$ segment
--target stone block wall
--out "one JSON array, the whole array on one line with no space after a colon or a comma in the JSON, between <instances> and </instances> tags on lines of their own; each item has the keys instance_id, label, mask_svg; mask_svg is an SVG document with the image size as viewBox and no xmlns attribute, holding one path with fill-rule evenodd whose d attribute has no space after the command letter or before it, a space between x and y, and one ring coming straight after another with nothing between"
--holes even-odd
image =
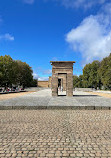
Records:
<instances>
[{"instance_id":1,"label":"stone block wall","mask_svg":"<svg viewBox=\"0 0 111 158\"><path fill-rule=\"evenodd\" d=\"M58 96L58 74L54 73L52 76L52 96Z\"/></svg>"},{"instance_id":2,"label":"stone block wall","mask_svg":"<svg viewBox=\"0 0 111 158\"><path fill-rule=\"evenodd\" d=\"M53 77L49 76L48 87L51 88L52 86L52 78Z\"/></svg>"},{"instance_id":3,"label":"stone block wall","mask_svg":"<svg viewBox=\"0 0 111 158\"><path fill-rule=\"evenodd\" d=\"M48 82L49 81L38 81L38 87L48 88L48 84L49 86Z\"/></svg>"},{"instance_id":4,"label":"stone block wall","mask_svg":"<svg viewBox=\"0 0 111 158\"><path fill-rule=\"evenodd\" d=\"M51 61L52 65L51 63L52 67L52 96L58 96L58 79L63 79L64 91L66 88L66 95L69 96L73 96L73 63L76 63L73 61Z\"/></svg>"}]
</instances>

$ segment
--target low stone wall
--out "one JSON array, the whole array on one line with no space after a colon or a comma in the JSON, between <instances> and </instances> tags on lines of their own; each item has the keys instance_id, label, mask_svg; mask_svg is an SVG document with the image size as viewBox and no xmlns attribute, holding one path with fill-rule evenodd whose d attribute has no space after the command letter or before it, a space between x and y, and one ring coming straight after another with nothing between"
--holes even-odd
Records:
<instances>
[{"instance_id":1,"label":"low stone wall","mask_svg":"<svg viewBox=\"0 0 111 158\"><path fill-rule=\"evenodd\" d=\"M50 75L49 78L48 85L50 89L52 86L52 77Z\"/></svg>"},{"instance_id":2,"label":"low stone wall","mask_svg":"<svg viewBox=\"0 0 111 158\"><path fill-rule=\"evenodd\" d=\"M76 88L73 90L77 91L81 91L88 92L92 92L94 90L91 88Z\"/></svg>"},{"instance_id":3,"label":"low stone wall","mask_svg":"<svg viewBox=\"0 0 111 158\"><path fill-rule=\"evenodd\" d=\"M47 88L49 87L49 82L47 81L38 81L38 87L42 87Z\"/></svg>"}]
</instances>

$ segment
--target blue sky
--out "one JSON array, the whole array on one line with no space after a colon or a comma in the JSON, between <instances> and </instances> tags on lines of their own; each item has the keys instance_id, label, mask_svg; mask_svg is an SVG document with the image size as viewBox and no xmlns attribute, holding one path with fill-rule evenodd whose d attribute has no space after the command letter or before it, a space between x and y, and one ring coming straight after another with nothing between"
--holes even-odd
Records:
<instances>
[{"instance_id":1,"label":"blue sky","mask_svg":"<svg viewBox=\"0 0 111 158\"><path fill-rule=\"evenodd\" d=\"M84 65L96 59L101 60L110 54L111 50L111 0L48 0L1 0L0 3L0 55L10 55L13 59L17 60L21 60L28 63L32 68L34 72L34 78L38 77L40 81L41 80L45 80L51 73L51 69L50 60L63 60L76 61L76 64L74 66L74 74L78 75L82 74L82 70Z\"/></svg>"}]
</instances>

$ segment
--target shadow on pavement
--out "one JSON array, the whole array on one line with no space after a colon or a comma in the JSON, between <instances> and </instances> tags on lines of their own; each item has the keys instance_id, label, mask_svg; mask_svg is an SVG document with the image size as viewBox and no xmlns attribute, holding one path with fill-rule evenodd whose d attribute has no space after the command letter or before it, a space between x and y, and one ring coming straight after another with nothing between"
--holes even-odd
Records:
<instances>
[{"instance_id":1,"label":"shadow on pavement","mask_svg":"<svg viewBox=\"0 0 111 158\"><path fill-rule=\"evenodd\" d=\"M97 97L99 95L73 95L73 97ZM58 97L65 97L67 95L58 95ZM101 97L100 95L99 97Z\"/></svg>"},{"instance_id":2,"label":"shadow on pavement","mask_svg":"<svg viewBox=\"0 0 111 158\"><path fill-rule=\"evenodd\" d=\"M63 97L67 95L58 95L58 97L62 97L61 96Z\"/></svg>"},{"instance_id":3,"label":"shadow on pavement","mask_svg":"<svg viewBox=\"0 0 111 158\"><path fill-rule=\"evenodd\" d=\"M73 97L97 97L99 95L73 95Z\"/></svg>"}]
</instances>

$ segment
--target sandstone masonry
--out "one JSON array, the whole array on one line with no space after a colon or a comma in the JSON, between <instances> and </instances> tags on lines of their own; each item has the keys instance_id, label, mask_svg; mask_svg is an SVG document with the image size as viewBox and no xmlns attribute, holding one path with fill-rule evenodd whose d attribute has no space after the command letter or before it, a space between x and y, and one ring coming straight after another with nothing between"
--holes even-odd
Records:
<instances>
[{"instance_id":1,"label":"sandstone masonry","mask_svg":"<svg viewBox=\"0 0 111 158\"><path fill-rule=\"evenodd\" d=\"M76 62L72 61L50 61L50 62L52 66L52 96L58 96L58 90L59 86L61 88L62 86L63 90L64 92L64 90L66 91L66 95L69 96L73 96L73 64Z\"/></svg>"}]
</instances>

